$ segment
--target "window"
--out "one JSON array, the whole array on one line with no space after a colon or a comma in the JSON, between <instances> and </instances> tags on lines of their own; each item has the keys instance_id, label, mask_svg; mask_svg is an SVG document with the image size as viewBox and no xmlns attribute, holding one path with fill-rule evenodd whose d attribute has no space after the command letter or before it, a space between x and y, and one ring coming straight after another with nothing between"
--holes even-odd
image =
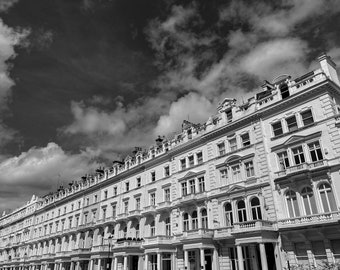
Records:
<instances>
[{"instance_id":1,"label":"window","mask_svg":"<svg viewBox=\"0 0 340 270\"><path fill-rule=\"evenodd\" d=\"M260 202L258 198L256 197L254 197L251 201L251 208L252 216L253 220L261 220L262 218Z\"/></svg>"},{"instance_id":2,"label":"window","mask_svg":"<svg viewBox=\"0 0 340 270\"><path fill-rule=\"evenodd\" d=\"M225 216L226 226L232 226L233 224L233 220L232 205L230 203L226 203L224 208L225 210Z\"/></svg>"},{"instance_id":3,"label":"window","mask_svg":"<svg viewBox=\"0 0 340 270\"><path fill-rule=\"evenodd\" d=\"M96 195L94 195L94 203L96 203L98 198L98 196Z\"/></svg>"},{"instance_id":4,"label":"window","mask_svg":"<svg viewBox=\"0 0 340 270\"><path fill-rule=\"evenodd\" d=\"M194 156L189 156L188 159L189 163L189 167L195 166L194 165Z\"/></svg>"},{"instance_id":5,"label":"window","mask_svg":"<svg viewBox=\"0 0 340 270\"><path fill-rule=\"evenodd\" d=\"M116 185L113 189L113 195L116 196L117 196L117 189Z\"/></svg>"},{"instance_id":6,"label":"window","mask_svg":"<svg viewBox=\"0 0 340 270\"><path fill-rule=\"evenodd\" d=\"M78 201L78 209L82 208L81 207L81 201ZM52 218L53 216L53 211L52 213Z\"/></svg>"},{"instance_id":7,"label":"window","mask_svg":"<svg viewBox=\"0 0 340 270\"><path fill-rule=\"evenodd\" d=\"M164 169L164 176L166 177L170 176L170 167L169 166L165 166Z\"/></svg>"},{"instance_id":8,"label":"window","mask_svg":"<svg viewBox=\"0 0 340 270\"><path fill-rule=\"evenodd\" d=\"M288 167L290 166L287 152L286 151L276 154L278 155L280 170L284 170Z\"/></svg>"},{"instance_id":9,"label":"window","mask_svg":"<svg viewBox=\"0 0 340 270\"><path fill-rule=\"evenodd\" d=\"M155 222L153 219L152 222L150 224L150 236L155 236Z\"/></svg>"},{"instance_id":10,"label":"window","mask_svg":"<svg viewBox=\"0 0 340 270\"><path fill-rule=\"evenodd\" d=\"M308 187L306 187L302 189L301 194L303 202L305 213L307 215L316 214L317 212L317 210L315 198L312 188Z\"/></svg>"},{"instance_id":11,"label":"window","mask_svg":"<svg viewBox=\"0 0 340 270\"><path fill-rule=\"evenodd\" d=\"M337 209L336 204L334 196L332 189L330 185L326 183L324 183L319 186L319 191L322 204L322 205L324 212L329 212L338 210Z\"/></svg>"},{"instance_id":12,"label":"window","mask_svg":"<svg viewBox=\"0 0 340 270\"><path fill-rule=\"evenodd\" d=\"M75 210L74 209L74 204L71 204L71 211ZM47 220L48 218L48 213L47 215Z\"/></svg>"},{"instance_id":13,"label":"window","mask_svg":"<svg viewBox=\"0 0 340 270\"><path fill-rule=\"evenodd\" d=\"M151 172L151 182L155 182L156 180L156 176L155 172Z\"/></svg>"},{"instance_id":14,"label":"window","mask_svg":"<svg viewBox=\"0 0 340 270\"><path fill-rule=\"evenodd\" d=\"M65 205L64 210L64 215L67 211L67 207ZM43 215L42 217L42 222L43 220Z\"/></svg>"},{"instance_id":15,"label":"window","mask_svg":"<svg viewBox=\"0 0 340 270\"><path fill-rule=\"evenodd\" d=\"M310 109L308 110L307 110L301 113L301 115L304 126L310 125L310 124L314 123L314 121L312 113Z\"/></svg>"},{"instance_id":16,"label":"window","mask_svg":"<svg viewBox=\"0 0 340 270\"><path fill-rule=\"evenodd\" d=\"M183 216L183 231L188 231L189 229L189 218L188 213L184 213Z\"/></svg>"},{"instance_id":17,"label":"window","mask_svg":"<svg viewBox=\"0 0 340 270\"><path fill-rule=\"evenodd\" d=\"M196 193L195 186L195 180L193 179L191 180L189 180L189 184L190 194L192 194Z\"/></svg>"},{"instance_id":18,"label":"window","mask_svg":"<svg viewBox=\"0 0 340 270\"><path fill-rule=\"evenodd\" d=\"M137 197L136 200L136 210L140 210L140 197Z\"/></svg>"},{"instance_id":19,"label":"window","mask_svg":"<svg viewBox=\"0 0 340 270\"><path fill-rule=\"evenodd\" d=\"M192 228L193 230L198 229L198 222L197 211L193 211L191 216L192 220Z\"/></svg>"},{"instance_id":20,"label":"window","mask_svg":"<svg viewBox=\"0 0 340 270\"><path fill-rule=\"evenodd\" d=\"M170 201L170 188L166 188L168 189L164 189L164 201Z\"/></svg>"},{"instance_id":21,"label":"window","mask_svg":"<svg viewBox=\"0 0 340 270\"><path fill-rule=\"evenodd\" d=\"M239 222L243 222L247 221L246 209L245 202L242 200L240 200L237 204L238 216L238 220Z\"/></svg>"},{"instance_id":22,"label":"window","mask_svg":"<svg viewBox=\"0 0 340 270\"><path fill-rule=\"evenodd\" d=\"M296 166L300 164L305 163L305 159L303 150L302 146L298 146L300 147L297 147L293 149L292 149L294 161Z\"/></svg>"},{"instance_id":23,"label":"window","mask_svg":"<svg viewBox=\"0 0 340 270\"><path fill-rule=\"evenodd\" d=\"M155 203L155 193L150 193L150 205L153 205L154 207Z\"/></svg>"},{"instance_id":24,"label":"window","mask_svg":"<svg viewBox=\"0 0 340 270\"><path fill-rule=\"evenodd\" d=\"M224 143L220 143L216 146L218 146L218 151L220 156L224 155L225 153L225 143L223 142Z\"/></svg>"},{"instance_id":25,"label":"window","mask_svg":"<svg viewBox=\"0 0 340 270\"><path fill-rule=\"evenodd\" d=\"M102 211L102 219L105 219L106 217L106 208L103 208Z\"/></svg>"},{"instance_id":26,"label":"window","mask_svg":"<svg viewBox=\"0 0 340 270\"><path fill-rule=\"evenodd\" d=\"M129 182L125 182L125 190L126 192L129 191Z\"/></svg>"},{"instance_id":27,"label":"window","mask_svg":"<svg viewBox=\"0 0 340 270\"><path fill-rule=\"evenodd\" d=\"M291 217L291 218L300 216L299 208L298 206L297 197L295 192L291 190L288 190L286 194L286 200L288 211L289 217Z\"/></svg>"},{"instance_id":28,"label":"window","mask_svg":"<svg viewBox=\"0 0 340 270\"><path fill-rule=\"evenodd\" d=\"M289 89L288 85L285 83L284 83L280 85L280 91L282 99L288 98L290 96Z\"/></svg>"},{"instance_id":29,"label":"window","mask_svg":"<svg viewBox=\"0 0 340 270\"><path fill-rule=\"evenodd\" d=\"M203 162L203 156L202 152L200 152L196 154L197 162L197 164L202 164Z\"/></svg>"},{"instance_id":30,"label":"window","mask_svg":"<svg viewBox=\"0 0 340 270\"><path fill-rule=\"evenodd\" d=\"M286 118L286 120L289 133L290 132L294 131L298 129L298 127L295 115L293 116L292 116L288 118Z\"/></svg>"},{"instance_id":31,"label":"window","mask_svg":"<svg viewBox=\"0 0 340 270\"><path fill-rule=\"evenodd\" d=\"M245 162L244 165L245 165L246 177L251 177L255 175L254 170L254 168L253 161L248 161L250 162Z\"/></svg>"},{"instance_id":32,"label":"window","mask_svg":"<svg viewBox=\"0 0 340 270\"><path fill-rule=\"evenodd\" d=\"M136 182L137 180L137 187L141 187L141 177L137 177Z\"/></svg>"},{"instance_id":33,"label":"window","mask_svg":"<svg viewBox=\"0 0 340 270\"><path fill-rule=\"evenodd\" d=\"M228 177L228 171L225 167L225 169L221 169L220 172L221 178L227 179Z\"/></svg>"},{"instance_id":34,"label":"window","mask_svg":"<svg viewBox=\"0 0 340 270\"><path fill-rule=\"evenodd\" d=\"M204 228L208 228L208 220L207 211L206 209L202 209L201 212L201 214L202 228L206 229Z\"/></svg>"},{"instance_id":35,"label":"window","mask_svg":"<svg viewBox=\"0 0 340 270\"><path fill-rule=\"evenodd\" d=\"M273 122L272 127L274 135L274 136L278 136L284 133L283 132L281 121L274 123Z\"/></svg>"},{"instance_id":36,"label":"window","mask_svg":"<svg viewBox=\"0 0 340 270\"><path fill-rule=\"evenodd\" d=\"M108 196L108 191L106 189L104 192L104 199L106 200Z\"/></svg>"},{"instance_id":37,"label":"window","mask_svg":"<svg viewBox=\"0 0 340 270\"><path fill-rule=\"evenodd\" d=\"M129 201L125 201L124 204L124 213L127 214L129 209L128 202Z\"/></svg>"},{"instance_id":38,"label":"window","mask_svg":"<svg viewBox=\"0 0 340 270\"><path fill-rule=\"evenodd\" d=\"M231 139L229 141L230 151L234 151L237 150L237 143L236 138Z\"/></svg>"},{"instance_id":39,"label":"window","mask_svg":"<svg viewBox=\"0 0 340 270\"><path fill-rule=\"evenodd\" d=\"M140 227L139 223L138 223L135 228L135 237L138 238L140 237Z\"/></svg>"},{"instance_id":40,"label":"window","mask_svg":"<svg viewBox=\"0 0 340 270\"><path fill-rule=\"evenodd\" d=\"M182 188L182 196L186 196L187 194L187 184L188 183L184 182L181 184Z\"/></svg>"},{"instance_id":41,"label":"window","mask_svg":"<svg viewBox=\"0 0 340 270\"><path fill-rule=\"evenodd\" d=\"M308 147L309 149L312 162L317 162L315 161L323 160L323 157L319 141L318 141L308 144Z\"/></svg>"},{"instance_id":42,"label":"window","mask_svg":"<svg viewBox=\"0 0 340 270\"><path fill-rule=\"evenodd\" d=\"M116 217L116 205L114 205L116 204L112 205L112 217Z\"/></svg>"},{"instance_id":43,"label":"window","mask_svg":"<svg viewBox=\"0 0 340 270\"><path fill-rule=\"evenodd\" d=\"M180 162L181 166L181 170L187 169L186 168L186 162L185 158L183 159L181 159Z\"/></svg>"},{"instance_id":44,"label":"window","mask_svg":"<svg viewBox=\"0 0 340 270\"><path fill-rule=\"evenodd\" d=\"M198 180L199 188L199 192L205 192L205 181L204 177L199 177Z\"/></svg>"},{"instance_id":45,"label":"window","mask_svg":"<svg viewBox=\"0 0 340 270\"><path fill-rule=\"evenodd\" d=\"M171 222L170 217L167 217L165 220L165 226L166 236L171 236Z\"/></svg>"},{"instance_id":46,"label":"window","mask_svg":"<svg viewBox=\"0 0 340 270\"><path fill-rule=\"evenodd\" d=\"M239 165L235 165L231 167L232 171L232 175L233 179L234 182L239 181L241 177L240 178L241 174L240 171L240 167Z\"/></svg>"},{"instance_id":47,"label":"window","mask_svg":"<svg viewBox=\"0 0 340 270\"><path fill-rule=\"evenodd\" d=\"M188 139L192 139L192 130L190 129L187 130L188 138Z\"/></svg>"},{"instance_id":48,"label":"window","mask_svg":"<svg viewBox=\"0 0 340 270\"><path fill-rule=\"evenodd\" d=\"M244 147L250 145L250 140L249 133L244 133L246 134L241 135L242 145Z\"/></svg>"},{"instance_id":49,"label":"window","mask_svg":"<svg viewBox=\"0 0 340 270\"><path fill-rule=\"evenodd\" d=\"M232 114L232 110L228 110L227 112L226 110L227 121L230 122L231 122L233 117Z\"/></svg>"}]
</instances>

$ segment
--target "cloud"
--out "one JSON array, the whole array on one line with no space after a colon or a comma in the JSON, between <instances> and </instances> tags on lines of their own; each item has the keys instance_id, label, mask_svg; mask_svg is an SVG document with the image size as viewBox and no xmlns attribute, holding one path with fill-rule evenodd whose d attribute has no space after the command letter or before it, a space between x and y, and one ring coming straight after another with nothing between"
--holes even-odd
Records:
<instances>
[{"instance_id":1,"label":"cloud","mask_svg":"<svg viewBox=\"0 0 340 270\"><path fill-rule=\"evenodd\" d=\"M0 209L12 209L21 205L30 198L32 194L43 195L51 191L56 190L57 186L62 184L66 185L73 180L78 180L84 174L92 171L100 165L96 162L92 160L93 153L86 151L76 154L66 153L61 147L51 141L46 147L38 148L34 147L22 153L18 156L8 158L0 162L0 184L2 187L0 191Z\"/></svg>"},{"instance_id":2,"label":"cloud","mask_svg":"<svg viewBox=\"0 0 340 270\"><path fill-rule=\"evenodd\" d=\"M6 12L15 4L20 0L1 0L0 3L0 13L2 12Z\"/></svg>"}]
</instances>

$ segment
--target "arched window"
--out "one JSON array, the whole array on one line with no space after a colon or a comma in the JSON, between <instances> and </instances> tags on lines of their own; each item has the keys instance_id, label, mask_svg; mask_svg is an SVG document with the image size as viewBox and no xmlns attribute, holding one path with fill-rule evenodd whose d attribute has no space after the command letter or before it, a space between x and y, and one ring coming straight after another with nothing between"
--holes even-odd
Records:
<instances>
[{"instance_id":1,"label":"arched window","mask_svg":"<svg viewBox=\"0 0 340 270\"><path fill-rule=\"evenodd\" d=\"M306 216L307 215L315 214L317 213L317 209L316 205L315 196L311 187L306 187L302 189L301 194L301 195L303 199L303 203Z\"/></svg>"},{"instance_id":2,"label":"arched window","mask_svg":"<svg viewBox=\"0 0 340 270\"><path fill-rule=\"evenodd\" d=\"M167 217L165 220L165 228L166 236L171 236L171 222L170 217Z\"/></svg>"},{"instance_id":3,"label":"arched window","mask_svg":"<svg viewBox=\"0 0 340 270\"><path fill-rule=\"evenodd\" d=\"M137 223L135 228L135 232L136 238L139 238L140 236L140 227L139 223Z\"/></svg>"},{"instance_id":4,"label":"arched window","mask_svg":"<svg viewBox=\"0 0 340 270\"><path fill-rule=\"evenodd\" d=\"M150 224L150 236L155 236L155 222L153 219L152 222Z\"/></svg>"},{"instance_id":5,"label":"arched window","mask_svg":"<svg viewBox=\"0 0 340 270\"><path fill-rule=\"evenodd\" d=\"M237 203L238 213L238 220L239 222L243 222L247 221L247 217L246 210L245 202L242 200L241 200Z\"/></svg>"},{"instance_id":6,"label":"arched window","mask_svg":"<svg viewBox=\"0 0 340 270\"><path fill-rule=\"evenodd\" d=\"M111 235L114 239L115 235L115 229L114 226L111 232Z\"/></svg>"},{"instance_id":7,"label":"arched window","mask_svg":"<svg viewBox=\"0 0 340 270\"><path fill-rule=\"evenodd\" d=\"M183 216L183 231L188 231L189 229L189 217L188 213L184 213Z\"/></svg>"},{"instance_id":8,"label":"arched window","mask_svg":"<svg viewBox=\"0 0 340 270\"><path fill-rule=\"evenodd\" d=\"M319 186L319 191L323 208L324 212L327 212L336 211L336 204L334 196L332 189L330 185L326 183L324 183Z\"/></svg>"},{"instance_id":9,"label":"arched window","mask_svg":"<svg viewBox=\"0 0 340 270\"><path fill-rule=\"evenodd\" d=\"M253 220L260 220L262 219L261 208L259 198L255 197L251 199L251 206L252 216Z\"/></svg>"},{"instance_id":10,"label":"arched window","mask_svg":"<svg viewBox=\"0 0 340 270\"><path fill-rule=\"evenodd\" d=\"M191 216L192 218L192 228L193 230L198 229L198 222L197 211L193 211Z\"/></svg>"},{"instance_id":11,"label":"arched window","mask_svg":"<svg viewBox=\"0 0 340 270\"><path fill-rule=\"evenodd\" d=\"M295 192L291 190L288 190L286 194L286 200L288 211L289 217L295 217L300 216L299 208L297 200L297 197Z\"/></svg>"},{"instance_id":12,"label":"arched window","mask_svg":"<svg viewBox=\"0 0 340 270\"><path fill-rule=\"evenodd\" d=\"M226 203L225 206L225 214L226 226L232 226L233 224L233 218L232 207L231 203Z\"/></svg>"},{"instance_id":13,"label":"arched window","mask_svg":"<svg viewBox=\"0 0 340 270\"><path fill-rule=\"evenodd\" d=\"M207 211L206 209L202 209L201 212L201 218L202 224L202 228L208 228L208 220Z\"/></svg>"}]
</instances>

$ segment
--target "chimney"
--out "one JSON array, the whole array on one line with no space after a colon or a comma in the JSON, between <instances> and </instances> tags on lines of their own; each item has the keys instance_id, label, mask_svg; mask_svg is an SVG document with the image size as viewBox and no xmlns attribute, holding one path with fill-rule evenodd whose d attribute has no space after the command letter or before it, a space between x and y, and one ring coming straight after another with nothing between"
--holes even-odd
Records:
<instances>
[{"instance_id":1,"label":"chimney","mask_svg":"<svg viewBox=\"0 0 340 270\"><path fill-rule=\"evenodd\" d=\"M318 58L321 68L328 78L334 82L338 85L340 85L339 79L338 76L336 69L336 65L332 60L326 53L322 53Z\"/></svg>"}]
</instances>

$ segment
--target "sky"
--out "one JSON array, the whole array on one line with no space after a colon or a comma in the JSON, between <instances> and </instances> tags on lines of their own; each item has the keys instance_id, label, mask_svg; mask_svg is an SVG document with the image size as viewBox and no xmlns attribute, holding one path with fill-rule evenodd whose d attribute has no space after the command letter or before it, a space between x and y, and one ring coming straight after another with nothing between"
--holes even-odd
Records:
<instances>
[{"instance_id":1,"label":"sky","mask_svg":"<svg viewBox=\"0 0 340 270\"><path fill-rule=\"evenodd\" d=\"M137 146L145 148L153 144L158 135L170 137L181 129L181 123L185 119L195 123L203 123L215 113L218 102L227 97L234 98L241 102L260 90L260 86L264 80L271 81L282 73L297 77L317 67L317 56L326 51L340 66L340 6L336 0L283 0L273 1L219 0L204 1L146 0L0 0L0 211L10 211L26 203L34 194L42 196L102 166L110 166L113 160L121 159Z\"/></svg>"}]
</instances>

